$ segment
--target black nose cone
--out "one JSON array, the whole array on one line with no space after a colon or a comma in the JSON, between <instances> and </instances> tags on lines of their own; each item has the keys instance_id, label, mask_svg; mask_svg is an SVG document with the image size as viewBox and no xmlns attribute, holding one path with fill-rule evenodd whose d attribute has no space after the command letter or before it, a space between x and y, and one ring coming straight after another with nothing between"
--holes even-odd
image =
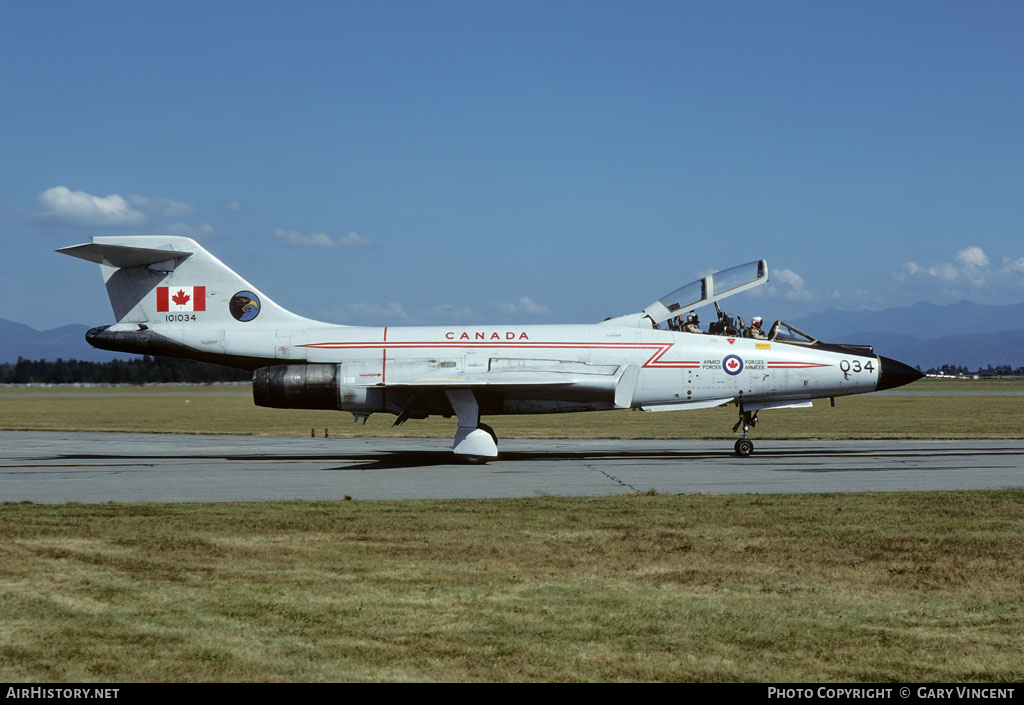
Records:
<instances>
[{"instance_id":1,"label":"black nose cone","mask_svg":"<svg viewBox=\"0 0 1024 705\"><path fill-rule=\"evenodd\" d=\"M899 387L915 381L925 376L922 372L896 360L879 355L880 371L876 385L876 391Z\"/></svg>"}]
</instances>

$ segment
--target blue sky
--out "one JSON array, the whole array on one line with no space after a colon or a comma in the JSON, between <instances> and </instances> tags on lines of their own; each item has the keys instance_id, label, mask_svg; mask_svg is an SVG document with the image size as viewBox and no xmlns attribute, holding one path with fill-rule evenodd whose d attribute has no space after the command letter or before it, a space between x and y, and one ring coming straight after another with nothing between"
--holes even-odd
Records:
<instances>
[{"instance_id":1,"label":"blue sky","mask_svg":"<svg viewBox=\"0 0 1024 705\"><path fill-rule=\"evenodd\" d=\"M312 318L355 324L555 323L592 321L633 311L702 273L766 257L773 282L732 306L745 315L789 318L829 308L882 308L919 301L1013 303L1024 301L1024 43L1024 4L1005 2L546 2L479 0L472 2L6 2L0 27L0 316L40 328L113 322L97 267L51 251L102 234L190 234L280 304Z\"/></svg>"}]
</instances>

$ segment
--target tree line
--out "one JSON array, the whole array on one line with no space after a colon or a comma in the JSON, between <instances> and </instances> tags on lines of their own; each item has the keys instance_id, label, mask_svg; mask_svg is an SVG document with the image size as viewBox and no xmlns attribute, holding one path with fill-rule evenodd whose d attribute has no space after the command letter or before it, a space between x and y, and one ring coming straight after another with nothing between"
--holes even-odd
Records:
<instances>
[{"instance_id":1,"label":"tree line","mask_svg":"<svg viewBox=\"0 0 1024 705\"><path fill-rule=\"evenodd\" d=\"M16 363L0 363L0 383L8 384L46 383L55 384L85 383L104 384L192 383L251 381L252 372L213 364L177 358L154 356L144 356L138 359L97 362L58 359L54 361L42 360L27 360L19 357Z\"/></svg>"},{"instance_id":2,"label":"tree line","mask_svg":"<svg viewBox=\"0 0 1024 705\"><path fill-rule=\"evenodd\" d=\"M943 364L923 371L927 374L937 374L970 376L977 375L981 377L1024 376L1024 366L1013 367L1009 365L989 365L985 367L979 367L975 370L970 370L967 366L948 364Z\"/></svg>"}]
</instances>

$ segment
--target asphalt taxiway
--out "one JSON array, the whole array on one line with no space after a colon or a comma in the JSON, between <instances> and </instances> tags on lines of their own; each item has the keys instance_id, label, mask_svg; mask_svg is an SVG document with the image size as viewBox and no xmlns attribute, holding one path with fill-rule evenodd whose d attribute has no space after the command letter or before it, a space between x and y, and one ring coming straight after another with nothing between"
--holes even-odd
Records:
<instances>
[{"instance_id":1,"label":"asphalt taxiway","mask_svg":"<svg viewBox=\"0 0 1024 705\"><path fill-rule=\"evenodd\" d=\"M449 439L329 439L46 432L0 432L0 501L48 503L260 501L264 500L409 499L530 497L539 495L592 496L653 490L663 493L793 493L1024 489L1024 440L902 441L755 441L755 454L747 459L732 455L732 441L594 440L502 440L499 459L483 465L464 464L451 455Z\"/></svg>"}]
</instances>

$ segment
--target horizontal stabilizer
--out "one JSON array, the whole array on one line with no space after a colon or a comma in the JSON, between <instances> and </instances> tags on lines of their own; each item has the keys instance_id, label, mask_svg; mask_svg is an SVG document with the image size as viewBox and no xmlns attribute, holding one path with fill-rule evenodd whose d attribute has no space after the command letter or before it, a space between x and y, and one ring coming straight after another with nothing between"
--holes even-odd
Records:
<instances>
[{"instance_id":1,"label":"horizontal stabilizer","mask_svg":"<svg viewBox=\"0 0 1024 705\"><path fill-rule=\"evenodd\" d=\"M192 252L137 247L100 243L86 243L55 250L58 252L110 267L121 268L157 265L163 265L157 269L171 271L182 261L191 256Z\"/></svg>"}]
</instances>

